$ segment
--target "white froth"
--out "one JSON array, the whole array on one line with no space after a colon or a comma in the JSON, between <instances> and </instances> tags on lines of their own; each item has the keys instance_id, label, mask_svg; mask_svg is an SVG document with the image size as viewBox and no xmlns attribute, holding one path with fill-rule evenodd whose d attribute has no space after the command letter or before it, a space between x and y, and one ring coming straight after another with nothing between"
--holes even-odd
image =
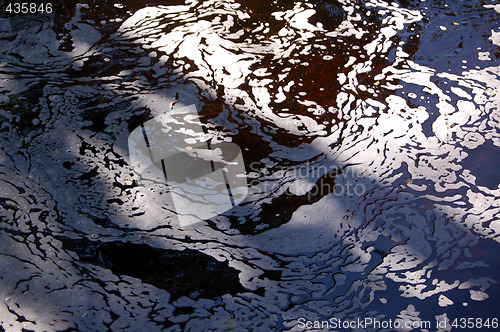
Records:
<instances>
[{"instance_id":1,"label":"white froth","mask_svg":"<svg viewBox=\"0 0 500 332\"><path fill-rule=\"evenodd\" d=\"M500 46L500 31L496 32L498 31L491 30L491 34L493 34L489 38L492 42L494 44L498 46Z\"/></svg>"},{"instance_id":2,"label":"white froth","mask_svg":"<svg viewBox=\"0 0 500 332\"><path fill-rule=\"evenodd\" d=\"M498 12L499 14L500 12L500 4L497 4L493 5L482 5L486 8L491 8Z\"/></svg>"},{"instance_id":3,"label":"white froth","mask_svg":"<svg viewBox=\"0 0 500 332\"><path fill-rule=\"evenodd\" d=\"M439 306L444 307L455 304L454 303L454 302L445 296L441 294L438 299L438 302Z\"/></svg>"}]
</instances>

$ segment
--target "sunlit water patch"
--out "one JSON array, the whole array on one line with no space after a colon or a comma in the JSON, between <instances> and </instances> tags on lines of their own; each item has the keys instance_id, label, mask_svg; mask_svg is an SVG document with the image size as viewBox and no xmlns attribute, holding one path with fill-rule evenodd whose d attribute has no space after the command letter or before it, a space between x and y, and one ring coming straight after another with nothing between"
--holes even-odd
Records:
<instances>
[{"instance_id":1,"label":"sunlit water patch","mask_svg":"<svg viewBox=\"0 0 500 332\"><path fill-rule=\"evenodd\" d=\"M465 306L478 317L491 317L495 312L487 308L498 299L497 279L498 259L488 254L498 248L499 222L499 191L495 152L500 148L498 108L498 6L469 2L388 3L382 1L290 2L191 1L183 4L155 4L140 9L129 3L99 5L90 3L59 8L59 18L0 20L2 63L0 190L2 237L0 262L6 272L1 280L5 301L0 313L4 329L130 329L134 330L183 329L298 329L297 319L317 320L369 317L408 320L450 319L459 316ZM140 186L129 161L127 139L131 131L149 119L193 103L198 106L204 130L198 137L211 143L234 142L241 147L250 186L248 198L236 208L195 227L180 227L165 190ZM199 270L178 266L176 271L148 275L149 263L168 270L178 257L199 266ZM192 271L228 281L226 285L209 290L204 282L185 274ZM116 258L119 249L143 272L118 267L127 257ZM140 264L129 248L147 256ZM177 279L175 286L159 279Z\"/></svg>"}]
</instances>

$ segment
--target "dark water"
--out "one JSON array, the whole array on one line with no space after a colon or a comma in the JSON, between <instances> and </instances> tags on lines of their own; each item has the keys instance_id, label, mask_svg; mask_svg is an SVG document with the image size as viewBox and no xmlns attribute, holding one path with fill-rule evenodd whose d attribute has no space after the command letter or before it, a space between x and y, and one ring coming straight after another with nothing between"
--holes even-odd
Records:
<instances>
[{"instance_id":1,"label":"dark water","mask_svg":"<svg viewBox=\"0 0 500 332\"><path fill-rule=\"evenodd\" d=\"M0 23L0 277L0 326L6 331L33 330L233 330L237 331L302 330L300 322L375 318L381 321L415 322L433 322L429 330L436 330L436 320L447 320L447 332L455 318L499 319L499 260L497 256L500 227L498 152L500 145L499 85L500 5L494 1L311 1L278 1L194 1L52 2L53 13L24 15L6 12L3 2ZM235 143L241 148L250 193L237 207L190 227L181 226L166 187L144 185L134 172L128 145L129 134L154 117L167 116L167 126L175 123L173 116L185 106L194 104L198 108L202 133L190 133L192 142ZM410 331L398 327L357 326L361 330Z\"/></svg>"}]
</instances>

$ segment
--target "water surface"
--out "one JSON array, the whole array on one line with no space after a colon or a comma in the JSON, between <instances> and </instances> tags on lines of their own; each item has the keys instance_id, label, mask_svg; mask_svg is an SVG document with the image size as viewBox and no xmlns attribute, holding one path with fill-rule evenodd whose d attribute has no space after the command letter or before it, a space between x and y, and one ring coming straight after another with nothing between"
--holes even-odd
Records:
<instances>
[{"instance_id":1,"label":"water surface","mask_svg":"<svg viewBox=\"0 0 500 332\"><path fill-rule=\"evenodd\" d=\"M460 317L500 318L495 308L498 301L499 178L497 153L500 148L498 74L500 6L493 1L343 1L279 1L275 2L225 1L151 2L143 6L131 1L54 3L54 14L26 16L2 14L0 21L0 233L1 288L0 322L4 330L201 330L301 330L297 319L312 321L367 319L433 322ZM149 119L192 103L198 106L204 131L195 137L212 143L233 142L241 147L250 185L248 198L235 209L193 227L180 227L165 190L141 186L129 162L127 139L130 132Z\"/></svg>"}]
</instances>

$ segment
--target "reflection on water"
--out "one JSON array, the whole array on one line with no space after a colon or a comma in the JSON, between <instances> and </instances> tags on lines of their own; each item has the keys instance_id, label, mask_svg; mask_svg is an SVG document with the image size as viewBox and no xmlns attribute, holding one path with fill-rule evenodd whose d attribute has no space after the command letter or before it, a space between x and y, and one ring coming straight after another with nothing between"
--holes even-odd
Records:
<instances>
[{"instance_id":1,"label":"reflection on water","mask_svg":"<svg viewBox=\"0 0 500 332\"><path fill-rule=\"evenodd\" d=\"M497 25L500 6L474 1L385 2L381 1L282 1L273 2L211 1L178 3L86 2L56 6L54 15L0 17L0 149L0 191L2 290L6 300L0 308L1 326L8 330L76 328L80 330L123 329L139 330L180 329L299 330L298 320L351 319L369 317L406 321L452 320L466 311L476 317L493 318L498 297L498 258L490 254L498 249L499 222L499 190L496 151L500 146L498 63L500 36ZM198 105L205 138L210 144L232 142L241 147L250 185L248 198L237 207L196 227L181 227L163 189L141 186L134 178L127 147L129 133L147 120L191 104ZM182 280L196 280L196 285L173 287L127 269L117 270L103 252L123 247L139 248L137 257L124 250L134 265L143 256L146 271L167 268ZM220 271L232 284L209 292L199 278L191 278L187 268L170 264L172 252L183 251L186 261L203 261L205 271ZM88 256L79 244L94 242L96 250ZM234 282L234 270L239 271L239 282Z\"/></svg>"}]
</instances>

